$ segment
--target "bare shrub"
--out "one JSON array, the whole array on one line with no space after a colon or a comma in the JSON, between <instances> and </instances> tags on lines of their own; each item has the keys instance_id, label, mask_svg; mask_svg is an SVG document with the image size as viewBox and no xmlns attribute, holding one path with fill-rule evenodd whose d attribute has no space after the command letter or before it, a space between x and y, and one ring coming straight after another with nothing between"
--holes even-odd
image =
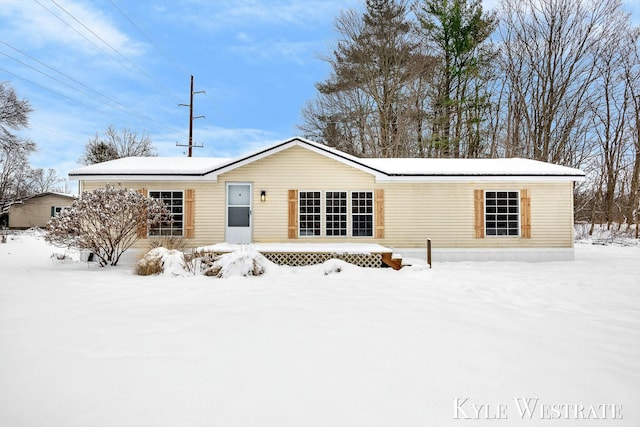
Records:
<instances>
[{"instance_id":1,"label":"bare shrub","mask_svg":"<svg viewBox=\"0 0 640 427\"><path fill-rule=\"evenodd\" d=\"M135 190L107 185L106 187L89 192L84 192L72 205L50 220L46 227L45 240L55 245L89 250L97 256L101 266L110 265L115 266L123 253L135 243L138 239L146 234L146 229L162 222L170 220L170 214L162 201L144 196Z\"/></svg>"},{"instance_id":2,"label":"bare shrub","mask_svg":"<svg viewBox=\"0 0 640 427\"><path fill-rule=\"evenodd\" d=\"M136 263L135 270L136 275L144 276L155 275L159 274L163 272L163 265L161 257L147 257L145 256Z\"/></svg>"},{"instance_id":3,"label":"bare shrub","mask_svg":"<svg viewBox=\"0 0 640 427\"><path fill-rule=\"evenodd\" d=\"M154 249L159 247L163 247L169 249L173 249L177 250L184 251L186 247L186 244L184 238L175 236L162 236L158 237L150 238L148 244L149 249Z\"/></svg>"}]
</instances>

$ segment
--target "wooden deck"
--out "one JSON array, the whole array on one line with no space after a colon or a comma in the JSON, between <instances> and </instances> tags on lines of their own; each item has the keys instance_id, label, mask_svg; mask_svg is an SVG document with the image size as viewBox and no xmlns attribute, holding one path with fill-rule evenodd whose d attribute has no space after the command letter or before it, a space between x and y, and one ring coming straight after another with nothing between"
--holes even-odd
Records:
<instances>
[{"instance_id":1,"label":"wooden deck","mask_svg":"<svg viewBox=\"0 0 640 427\"><path fill-rule=\"evenodd\" d=\"M363 267L371 267L375 268L388 267L398 270L402 267L402 259L393 253L392 249L376 244L349 243L339 244L307 243L259 244L241 245L223 243L199 248L198 250L220 253L226 253L235 251L245 247L251 247L271 261L280 265L300 266L318 264L325 262L330 259L339 259Z\"/></svg>"}]
</instances>

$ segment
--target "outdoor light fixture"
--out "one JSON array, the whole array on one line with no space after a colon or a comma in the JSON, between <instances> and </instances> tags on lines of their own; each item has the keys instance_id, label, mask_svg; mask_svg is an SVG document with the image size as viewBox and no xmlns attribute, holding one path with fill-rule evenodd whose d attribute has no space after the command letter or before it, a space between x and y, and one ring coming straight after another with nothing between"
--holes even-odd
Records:
<instances>
[{"instance_id":1,"label":"outdoor light fixture","mask_svg":"<svg viewBox=\"0 0 640 427\"><path fill-rule=\"evenodd\" d=\"M262 190L260 194L260 198L261 202L265 202L266 200L266 191L264 190Z\"/></svg>"}]
</instances>

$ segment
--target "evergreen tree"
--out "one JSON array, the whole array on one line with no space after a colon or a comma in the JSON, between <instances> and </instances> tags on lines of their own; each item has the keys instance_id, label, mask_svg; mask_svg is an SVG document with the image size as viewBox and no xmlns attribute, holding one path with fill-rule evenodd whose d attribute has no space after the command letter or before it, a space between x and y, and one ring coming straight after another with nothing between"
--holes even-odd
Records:
<instances>
[{"instance_id":1,"label":"evergreen tree","mask_svg":"<svg viewBox=\"0 0 640 427\"><path fill-rule=\"evenodd\" d=\"M483 104L486 105L483 87L486 86L482 71L486 68L490 53L485 46L488 38L495 29L497 24L496 15L484 13L480 0L422 0L416 4L416 13L427 41L438 59L438 73L437 94L435 98L432 142L440 155L459 157L477 157L480 153L480 144L478 132L470 131L483 120Z\"/></svg>"},{"instance_id":2,"label":"evergreen tree","mask_svg":"<svg viewBox=\"0 0 640 427\"><path fill-rule=\"evenodd\" d=\"M390 157L408 154L407 145L412 138L409 134L410 110L407 106L408 92L411 83L421 71L417 60L421 58L418 44L412 34L413 25L407 18L408 9L406 2L390 0L366 0L366 11L361 15L353 11L343 13L337 20L337 29L342 37L333 53L333 58L326 60L332 65L332 74L326 81L318 84L319 98L313 103L308 105L303 113L306 123L302 129L316 134L327 143L356 154L380 157Z\"/></svg>"}]
</instances>

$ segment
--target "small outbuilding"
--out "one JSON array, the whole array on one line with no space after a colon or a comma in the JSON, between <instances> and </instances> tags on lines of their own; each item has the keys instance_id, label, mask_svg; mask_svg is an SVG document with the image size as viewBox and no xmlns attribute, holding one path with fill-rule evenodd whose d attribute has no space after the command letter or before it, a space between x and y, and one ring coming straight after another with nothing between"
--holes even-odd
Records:
<instances>
[{"instance_id":1,"label":"small outbuilding","mask_svg":"<svg viewBox=\"0 0 640 427\"><path fill-rule=\"evenodd\" d=\"M9 229L25 229L33 227L44 227L51 218L57 214L63 209L72 205L75 199L75 196L67 194L52 192L45 192L21 200L10 204L5 211Z\"/></svg>"},{"instance_id":2,"label":"small outbuilding","mask_svg":"<svg viewBox=\"0 0 640 427\"><path fill-rule=\"evenodd\" d=\"M148 230L145 238L151 239L161 236L182 236L192 248L219 243L373 243L383 245L405 256L424 256L427 239L432 239L433 261L454 260L521 260L532 261L573 259L573 183L584 179L584 173L577 169L520 158L498 159L387 159L359 158L319 143L300 138L293 138L236 158L193 158L131 157L78 168L68 175L78 181L80 191L90 191L109 183L135 189L149 196L163 200L172 212L174 221ZM137 245L146 245L143 238Z\"/></svg>"}]
</instances>

